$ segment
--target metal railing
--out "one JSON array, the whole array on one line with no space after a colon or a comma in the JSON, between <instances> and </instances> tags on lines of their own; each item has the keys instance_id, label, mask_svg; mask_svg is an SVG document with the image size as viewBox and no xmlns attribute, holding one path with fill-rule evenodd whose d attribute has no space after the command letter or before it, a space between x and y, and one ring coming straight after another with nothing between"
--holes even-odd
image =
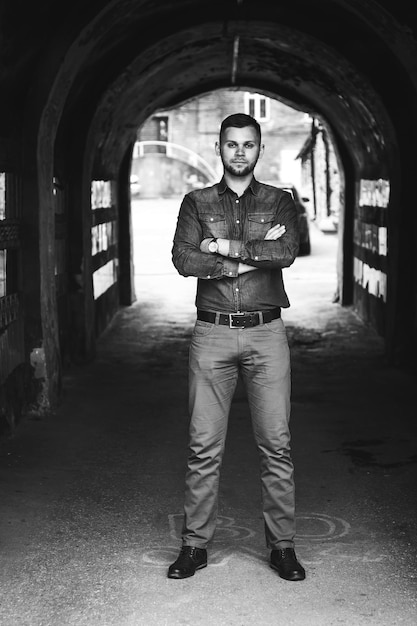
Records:
<instances>
[{"instance_id":1,"label":"metal railing","mask_svg":"<svg viewBox=\"0 0 417 626\"><path fill-rule=\"evenodd\" d=\"M163 154L169 158L176 159L185 163L193 167L206 177L209 183L213 184L218 181L219 175L211 165L203 158L192 150L181 145L170 142L158 141L157 140L151 141L136 141L133 153L133 158L142 158L149 154Z\"/></svg>"}]
</instances>

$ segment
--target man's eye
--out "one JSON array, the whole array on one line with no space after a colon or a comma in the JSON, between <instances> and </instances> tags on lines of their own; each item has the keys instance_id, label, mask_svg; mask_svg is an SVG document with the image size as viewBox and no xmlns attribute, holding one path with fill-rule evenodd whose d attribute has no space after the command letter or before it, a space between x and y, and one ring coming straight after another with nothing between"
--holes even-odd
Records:
<instances>
[{"instance_id":1,"label":"man's eye","mask_svg":"<svg viewBox=\"0 0 417 626\"><path fill-rule=\"evenodd\" d=\"M255 147L253 146L256 144L251 143L247 143L246 145L245 143L245 148L251 149Z\"/></svg>"}]
</instances>

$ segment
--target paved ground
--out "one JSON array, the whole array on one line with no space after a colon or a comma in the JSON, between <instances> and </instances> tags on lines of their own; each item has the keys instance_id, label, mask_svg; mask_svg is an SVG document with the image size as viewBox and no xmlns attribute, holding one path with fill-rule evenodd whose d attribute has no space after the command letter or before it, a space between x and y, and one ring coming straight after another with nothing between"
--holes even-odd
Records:
<instances>
[{"instance_id":1,"label":"paved ground","mask_svg":"<svg viewBox=\"0 0 417 626\"><path fill-rule=\"evenodd\" d=\"M6 626L246 626L269 624L291 626L413 626L417 623L416 572L417 453L416 386L412 375L386 366L381 339L361 323L352 311L333 304L335 239L313 230L312 257L299 258L286 274L292 306L284 315L292 350L293 376L293 455L296 467L298 536L296 550L307 571L307 580L296 584L284 581L268 566L261 519L257 455L252 438L244 389L239 386L234 400L222 476L219 528L209 554L209 566L184 582L166 579L166 569L178 552L187 432L187 350L193 319L193 280L179 277L161 259L162 242L172 237L168 206L151 205L158 235L140 222L143 241L137 254L138 304L122 311L101 340L96 362L67 371L64 382L64 396L57 414L41 421L27 420L12 439L0 442L1 516L0 624ZM159 260L144 266L143 255L156 248Z\"/></svg>"}]
</instances>

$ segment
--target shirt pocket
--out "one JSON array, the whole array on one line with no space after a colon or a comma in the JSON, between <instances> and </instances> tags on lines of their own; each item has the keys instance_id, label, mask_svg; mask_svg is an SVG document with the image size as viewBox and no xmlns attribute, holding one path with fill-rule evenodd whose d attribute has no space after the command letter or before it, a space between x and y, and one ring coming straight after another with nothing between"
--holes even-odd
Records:
<instances>
[{"instance_id":1,"label":"shirt pocket","mask_svg":"<svg viewBox=\"0 0 417 626\"><path fill-rule=\"evenodd\" d=\"M249 240L257 240L261 239L263 240L268 230L272 227L275 216L275 213L271 212L258 212L256 213L248 213Z\"/></svg>"},{"instance_id":2,"label":"shirt pocket","mask_svg":"<svg viewBox=\"0 0 417 626\"><path fill-rule=\"evenodd\" d=\"M226 220L224 214L219 212L211 211L201 212L199 216L203 231L203 238L213 237L218 238L227 238L227 229Z\"/></svg>"}]
</instances>

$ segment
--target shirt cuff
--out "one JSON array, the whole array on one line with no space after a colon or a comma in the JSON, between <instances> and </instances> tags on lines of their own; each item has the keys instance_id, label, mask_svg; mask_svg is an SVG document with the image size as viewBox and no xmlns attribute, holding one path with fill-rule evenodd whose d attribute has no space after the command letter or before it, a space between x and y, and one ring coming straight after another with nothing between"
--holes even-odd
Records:
<instances>
[{"instance_id":1,"label":"shirt cuff","mask_svg":"<svg viewBox=\"0 0 417 626\"><path fill-rule=\"evenodd\" d=\"M223 264L223 276L229 277L232 278L236 278L238 275L238 262L231 260L225 258Z\"/></svg>"},{"instance_id":2,"label":"shirt cuff","mask_svg":"<svg viewBox=\"0 0 417 626\"><path fill-rule=\"evenodd\" d=\"M244 248L243 244L241 241L235 240L229 240L229 257L237 260L239 259L240 260L243 254Z\"/></svg>"}]
</instances>

